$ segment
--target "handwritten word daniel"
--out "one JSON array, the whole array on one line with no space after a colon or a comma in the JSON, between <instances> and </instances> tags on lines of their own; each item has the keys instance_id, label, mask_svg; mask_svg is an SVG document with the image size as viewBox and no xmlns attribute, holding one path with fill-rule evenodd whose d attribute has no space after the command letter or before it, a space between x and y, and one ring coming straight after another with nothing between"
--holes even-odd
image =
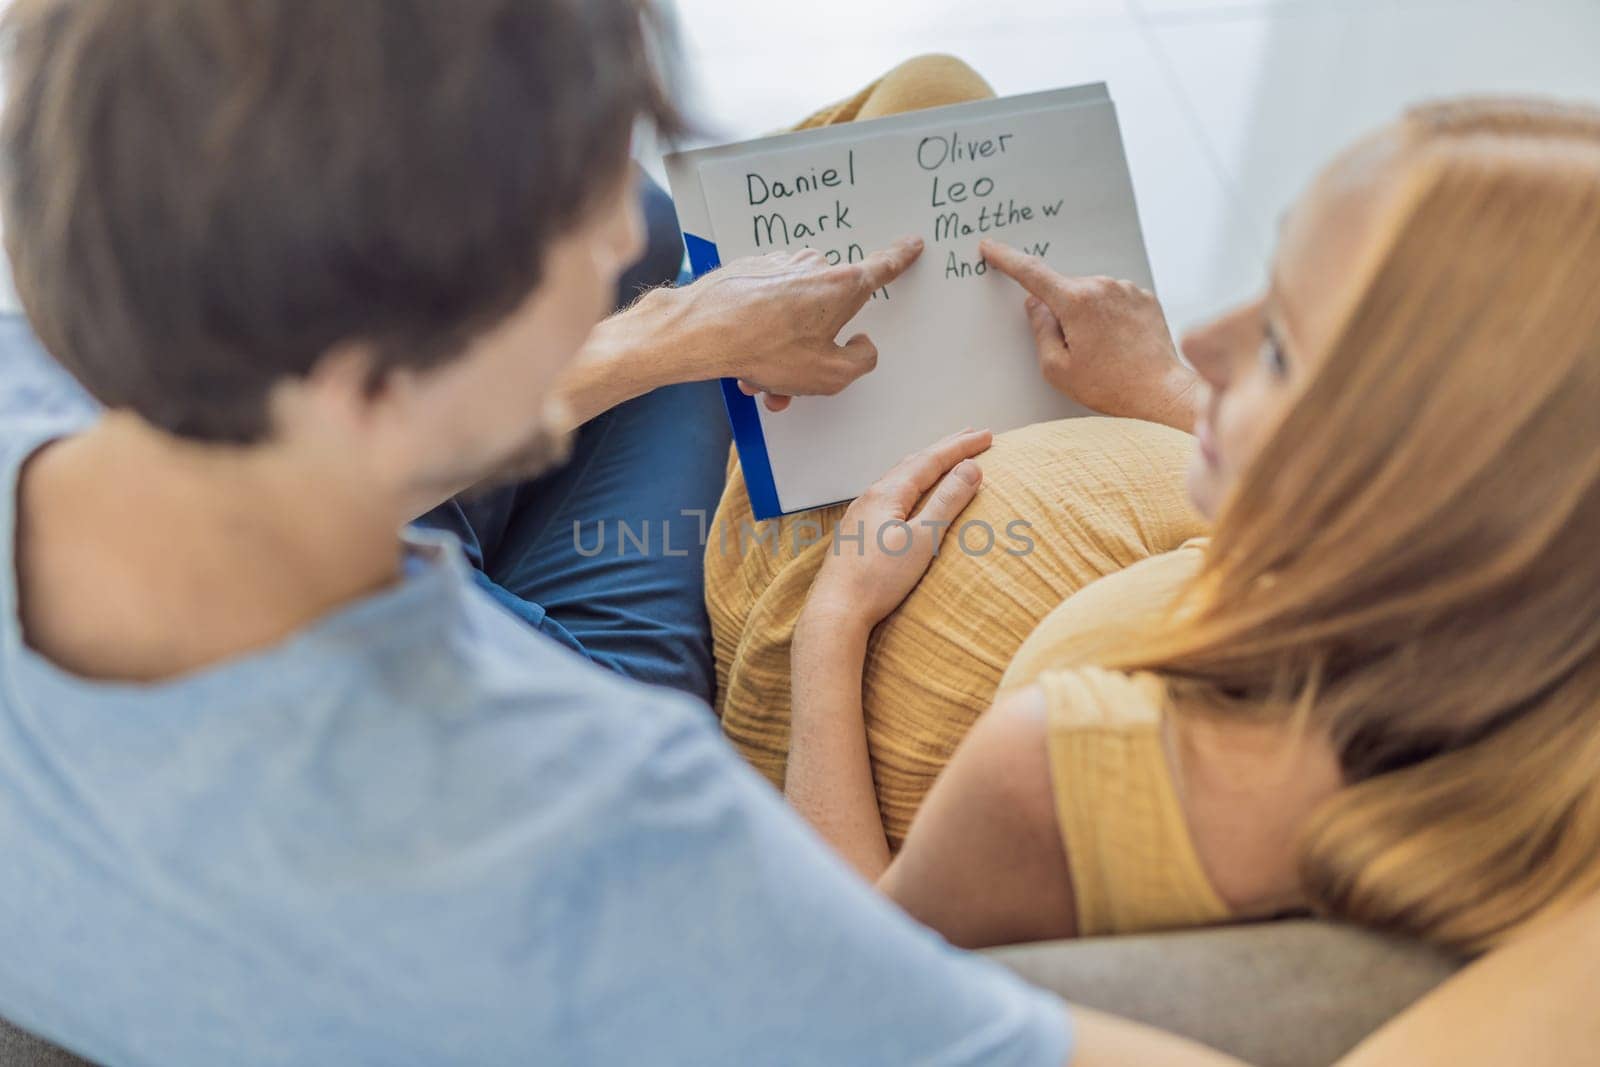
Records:
<instances>
[{"instance_id":1,"label":"handwritten word daniel","mask_svg":"<svg viewBox=\"0 0 1600 1067\"><path fill-rule=\"evenodd\" d=\"M787 179L769 177L756 173L746 173L748 204L757 207L827 189L839 189L856 186L855 155L852 149L847 154L843 169L813 167ZM849 219L850 207L836 197L831 211L823 211L813 217L809 212L802 218L792 218L784 211L755 212L753 216L754 242L757 249L766 245L781 246L822 236L826 233L855 229Z\"/></svg>"}]
</instances>

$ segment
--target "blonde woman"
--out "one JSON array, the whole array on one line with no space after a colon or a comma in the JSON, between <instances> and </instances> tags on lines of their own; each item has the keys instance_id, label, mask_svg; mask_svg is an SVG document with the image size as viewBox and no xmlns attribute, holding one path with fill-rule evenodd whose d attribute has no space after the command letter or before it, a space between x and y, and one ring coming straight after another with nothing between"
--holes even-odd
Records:
<instances>
[{"instance_id":1,"label":"blonde woman","mask_svg":"<svg viewBox=\"0 0 1600 1067\"><path fill-rule=\"evenodd\" d=\"M824 543L778 557L708 557L726 732L854 865L914 915L964 946L1212 923L1311 909L1468 951L1485 949L1600 887L1600 249L1600 113L1551 103L1480 100L1423 106L1341 154L1287 215L1263 295L1185 338L1190 372L1177 362L1154 298L1120 282L1062 277L1001 244L983 247L990 263L1022 285L1047 380L1112 419L1067 421L1003 436L961 434L913 457L825 526L911 521L917 536L903 555ZM918 519L1031 523L1036 550L1021 556L942 550ZM1193 452L1186 489L1215 532L1182 507L1181 452ZM745 521L737 477L724 498L723 522Z\"/></svg>"}]
</instances>

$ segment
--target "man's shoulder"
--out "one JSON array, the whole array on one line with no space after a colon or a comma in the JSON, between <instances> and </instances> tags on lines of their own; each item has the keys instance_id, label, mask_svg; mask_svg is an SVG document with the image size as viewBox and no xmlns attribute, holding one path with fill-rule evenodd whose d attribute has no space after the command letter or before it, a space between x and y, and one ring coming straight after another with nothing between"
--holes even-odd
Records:
<instances>
[{"instance_id":1,"label":"man's shoulder","mask_svg":"<svg viewBox=\"0 0 1600 1067\"><path fill-rule=\"evenodd\" d=\"M524 719L530 728L560 724L572 730L562 735L569 741L598 741L602 735L619 733L632 737L653 737L685 728L703 736L716 734L714 714L702 700L670 689L635 681L602 667L529 627L470 582L456 591L461 603L443 653L460 685L461 713L487 726L509 717Z\"/></svg>"},{"instance_id":2,"label":"man's shoulder","mask_svg":"<svg viewBox=\"0 0 1600 1067\"><path fill-rule=\"evenodd\" d=\"M616 676L530 629L463 578L440 575L444 594L412 605L433 618L390 619L386 634L334 635L327 663L348 670L337 730L322 729L313 715L302 733L334 748L317 762L359 767L360 791L387 798L353 810L382 812L380 841L409 827L416 836L458 841L520 820L525 831L537 821L541 838L575 848L598 840L643 808L664 788L682 788L688 778L700 787L715 787L722 775L745 773L721 739L712 711L690 696ZM346 643L357 645L353 658L340 657ZM321 677L313 662L304 673L309 680Z\"/></svg>"}]
</instances>

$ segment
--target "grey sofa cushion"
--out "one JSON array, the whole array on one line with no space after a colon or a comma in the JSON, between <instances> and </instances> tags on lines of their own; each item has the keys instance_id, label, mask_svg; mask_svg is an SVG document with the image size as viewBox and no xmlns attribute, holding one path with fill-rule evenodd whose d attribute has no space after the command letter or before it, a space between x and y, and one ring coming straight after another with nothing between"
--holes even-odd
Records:
<instances>
[{"instance_id":1,"label":"grey sofa cushion","mask_svg":"<svg viewBox=\"0 0 1600 1067\"><path fill-rule=\"evenodd\" d=\"M1451 974L1462 962L1420 945L1389 940L1364 931L1327 922L1299 920L1142 936L1047 943L997 950L992 955L1025 978L1073 1002L1151 1024L1194 1039L1259 1067L1324 1067Z\"/></svg>"},{"instance_id":2,"label":"grey sofa cushion","mask_svg":"<svg viewBox=\"0 0 1600 1067\"><path fill-rule=\"evenodd\" d=\"M86 1062L0 1019L0 1067L85 1067Z\"/></svg>"}]
</instances>

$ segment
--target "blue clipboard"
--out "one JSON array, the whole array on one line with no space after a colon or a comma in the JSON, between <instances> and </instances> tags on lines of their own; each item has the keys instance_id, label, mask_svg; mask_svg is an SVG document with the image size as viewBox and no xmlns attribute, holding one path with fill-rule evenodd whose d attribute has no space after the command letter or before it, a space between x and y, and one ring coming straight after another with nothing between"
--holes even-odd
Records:
<instances>
[{"instance_id":1,"label":"blue clipboard","mask_svg":"<svg viewBox=\"0 0 1600 1067\"><path fill-rule=\"evenodd\" d=\"M746 484L754 518L759 521L778 517L783 514L779 499L755 397L743 394L734 378L722 378L721 388ZM716 244L686 231L683 235L691 272L696 279L721 266Z\"/></svg>"}]
</instances>

